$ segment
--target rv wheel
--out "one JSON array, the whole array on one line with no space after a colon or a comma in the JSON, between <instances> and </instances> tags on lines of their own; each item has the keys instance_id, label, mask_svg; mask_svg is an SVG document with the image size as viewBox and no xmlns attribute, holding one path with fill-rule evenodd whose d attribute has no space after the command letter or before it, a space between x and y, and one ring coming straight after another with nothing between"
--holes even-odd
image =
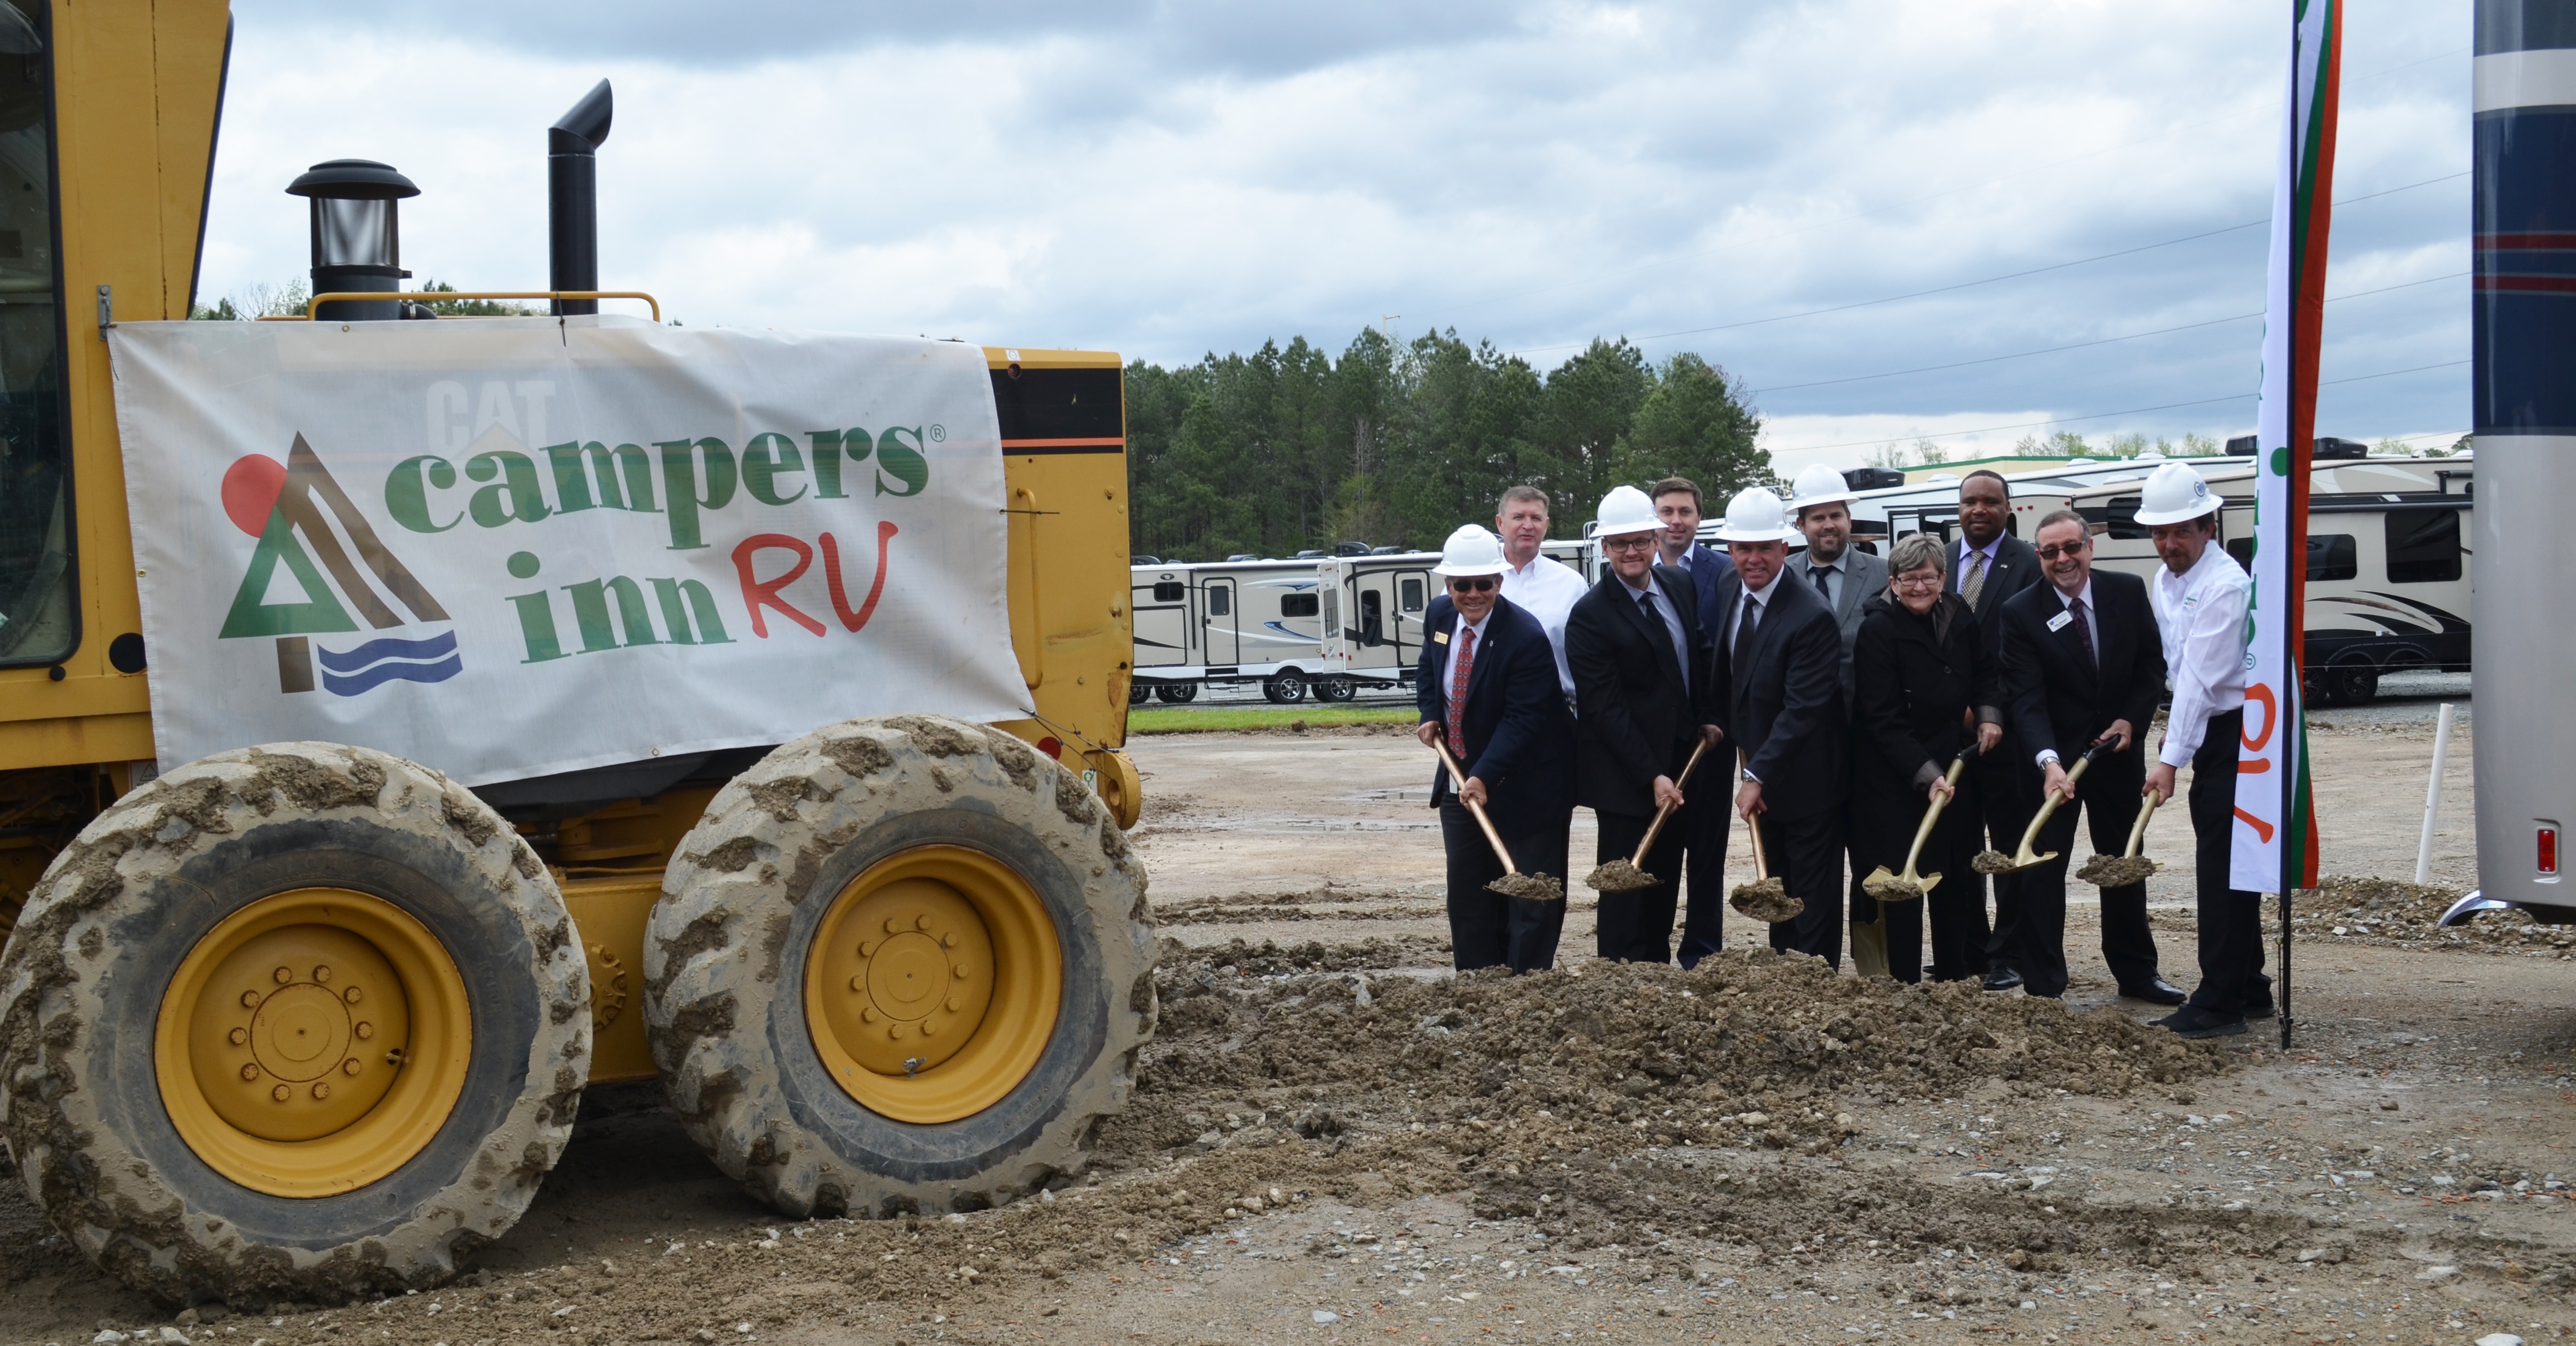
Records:
<instances>
[{"instance_id":1,"label":"rv wheel","mask_svg":"<svg viewBox=\"0 0 2576 1346\"><path fill-rule=\"evenodd\" d=\"M1281 671L1265 682L1264 696L1271 702L1281 704L1296 704L1305 700L1308 689L1307 679L1301 672L1293 669Z\"/></svg>"},{"instance_id":2,"label":"rv wheel","mask_svg":"<svg viewBox=\"0 0 2576 1346\"><path fill-rule=\"evenodd\" d=\"M1171 683L1158 686L1155 690L1155 695L1161 700L1167 703L1184 703L1194 700L1198 692L1198 686L1194 683Z\"/></svg>"}]
</instances>

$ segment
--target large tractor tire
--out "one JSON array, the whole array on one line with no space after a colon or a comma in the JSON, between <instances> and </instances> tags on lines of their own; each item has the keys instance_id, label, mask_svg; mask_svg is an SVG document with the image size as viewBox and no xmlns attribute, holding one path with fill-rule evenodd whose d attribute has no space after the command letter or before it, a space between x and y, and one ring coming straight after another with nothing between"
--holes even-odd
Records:
<instances>
[{"instance_id":1,"label":"large tractor tire","mask_svg":"<svg viewBox=\"0 0 2576 1346\"><path fill-rule=\"evenodd\" d=\"M94 1262L136 1288L169 1301L342 1301L434 1285L519 1219L568 1139L587 1072L592 1033L586 963L554 881L512 829L468 791L416 763L362 748L300 741L229 752L195 761L127 794L87 825L38 882L0 966L0 1060L10 1152L35 1203Z\"/></svg>"},{"instance_id":2,"label":"large tractor tire","mask_svg":"<svg viewBox=\"0 0 2576 1346\"><path fill-rule=\"evenodd\" d=\"M725 786L678 850L646 935L646 1016L653 1053L680 1119L721 1170L790 1217L964 1211L999 1205L1083 1164L1099 1123L1125 1105L1156 1015L1145 874L1109 814L1074 774L1009 735L959 720L907 715L837 724L785 745Z\"/></svg>"}]
</instances>

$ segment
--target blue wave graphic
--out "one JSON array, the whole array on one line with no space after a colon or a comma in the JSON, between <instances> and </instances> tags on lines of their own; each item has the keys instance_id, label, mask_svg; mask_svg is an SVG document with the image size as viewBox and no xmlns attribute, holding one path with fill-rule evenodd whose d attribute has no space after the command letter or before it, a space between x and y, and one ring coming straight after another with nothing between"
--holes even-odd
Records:
<instances>
[{"instance_id":1,"label":"blue wave graphic","mask_svg":"<svg viewBox=\"0 0 2576 1346\"><path fill-rule=\"evenodd\" d=\"M433 664L386 662L348 678L327 672L322 677L323 688L332 693L343 696L356 696L392 680L432 683L444 681L462 672L461 657L452 656Z\"/></svg>"},{"instance_id":2,"label":"blue wave graphic","mask_svg":"<svg viewBox=\"0 0 2576 1346\"><path fill-rule=\"evenodd\" d=\"M429 660L456 654L456 638L451 630L427 639L415 640L388 638L370 641L348 652L336 652L317 648L316 653L323 667L334 672L351 673L387 658Z\"/></svg>"}]
</instances>

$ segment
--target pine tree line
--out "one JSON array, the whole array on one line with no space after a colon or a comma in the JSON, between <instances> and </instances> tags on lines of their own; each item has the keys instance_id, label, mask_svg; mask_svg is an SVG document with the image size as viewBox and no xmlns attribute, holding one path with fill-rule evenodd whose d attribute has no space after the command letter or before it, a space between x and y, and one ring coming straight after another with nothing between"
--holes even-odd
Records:
<instances>
[{"instance_id":1,"label":"pine tree line","mask_svg":"<svg viewBox=\"0 0 2576 1346\"><path fill-rule=\"evenodd\" d=\"M1337 359L1302 337L1171 369L1137 360L1126 371L1133 551L1172 560L1218 560L1237 553L1279 558L1347 542L1432 548L1462 522L1488 522L1503 489L1523 481L1550 492L1555 535L1574 537L1608 488L1681 475L1698 482L1716 507L1737 488L1772 479L1768 455L1756 445L1761 422L1736 379L1692 352L1654 364L1626 340L1599 340L1544 375L1525 359L1447 332L1426 334L1402 346L1372 328L1355 337Z\"/></svg>"}]
</instances>

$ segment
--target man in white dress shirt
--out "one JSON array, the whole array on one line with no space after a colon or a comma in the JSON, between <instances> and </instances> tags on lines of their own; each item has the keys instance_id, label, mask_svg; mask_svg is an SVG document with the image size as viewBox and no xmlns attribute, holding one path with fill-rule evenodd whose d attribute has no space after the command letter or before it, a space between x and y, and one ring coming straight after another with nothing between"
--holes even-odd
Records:
<instances>
[{"instance_id":1,"label":"man in white dress shirt","mask_svg":"<svg viewBox=\"0 0 2576 1346\"><path fill-rule=\"evenodd\" d=\"M2193 770L2189 807L2194 833L2201 982L2180 1010L2155 1022L2189 1039L2244 1033L2247 1017L2267 1017L2274 1011L2269 978L2264 975L2259 894L2229 887L2237 769L2242 731L2249 584L2243 569L2215 541L2221 500L2192 468L2179 462L2159 466L2142 489L2138 522L2147 525L2163 565L2150 587L2172 692L2168 723L2156 764L2148 771L2144 788L2162 802L2174 796L2178 769L2187 763Z\"/></svg>"},{"instance_id":2,"label":"man in white dress shirt","mask_svg":"<svg viewBox=\"0 0 2576 1346\"><path fill-rule=\"evenodd\" d=\"M1540 548L1549 533L1549 499L1545 493L1527 484L1509 487L1499 504L1494 529L1503 542L1506 569L1502 577L1501 595L1536 616L1545 630L1555 653L1561 688L1570 704L1575 691L1566 660L1565 625L1572 606L1589 588L1579 571L1543 555Z\"/></svg>"}]
</instances>

